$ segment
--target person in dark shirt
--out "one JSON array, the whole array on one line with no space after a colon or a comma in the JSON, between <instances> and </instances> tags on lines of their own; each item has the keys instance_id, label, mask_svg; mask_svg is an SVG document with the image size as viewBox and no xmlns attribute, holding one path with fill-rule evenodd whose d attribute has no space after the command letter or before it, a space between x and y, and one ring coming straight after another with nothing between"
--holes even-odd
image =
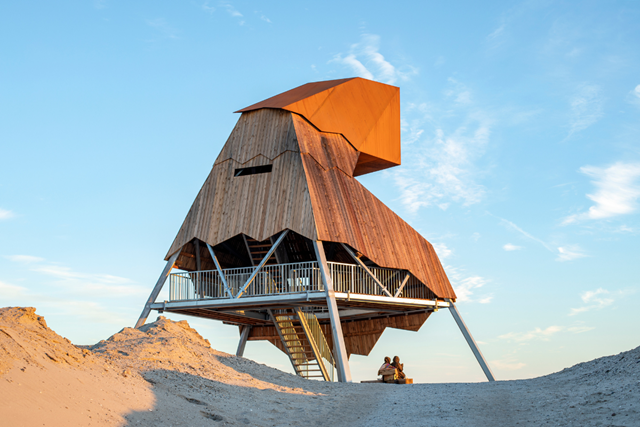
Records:
<instances>
[{"instance_id":1,"label":"person in dark shirt","mask_svg":"<svg viewBox=\"0 0 640 427\"><path fill-rule=\"evenodd\" d=\"M398 373L398 378L403 379L407 378L406 377L403 371L403 365L400 361L398 356L394 356L393 361L394 362L390 364L397 369Z\"/></svg>"}]
</instances>

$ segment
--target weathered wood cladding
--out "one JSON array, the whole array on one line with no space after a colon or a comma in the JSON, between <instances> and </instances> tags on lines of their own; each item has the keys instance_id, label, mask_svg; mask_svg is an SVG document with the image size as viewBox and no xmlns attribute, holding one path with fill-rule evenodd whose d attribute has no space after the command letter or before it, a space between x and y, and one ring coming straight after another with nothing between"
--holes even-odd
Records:
<instances>
[{"instance_id":1,"label":"weathered wood cladding","mask_svg":"<svg viewBox=\"0 0 640 427\"><path fill-rule=\"evenodd\" d=\"M346 140L342 135L322 132L317 129L302 117L296 114L292 114L292 119L298 142L300 152L307 154L314 158L325 170L337 168L347 175L352 176L358 160L358 153Z\"/></svg>"},{"instance_id":2,"label":"weathered wood cladding","mask_svg":"<svg viewBox=\"0 0 640 427\"><path fill-rule=\"evenodd\" d=\"M214 164L218 164L231 159L243 164L260 155L270 160L274 159L286 151L299 151L291 113L286 111L273 109L263 109L242 114L224 146Z\"/></svg>"},{"instance_id":3,"label":"weathered wood cladding","mask_svg":"<svg viewBox=\"0 0 640 427\"><path fill-rule=\"evenodd\" d=\"M234 177L235 168L259 165L261 160L255 159L241 165L233 159L215 165L192 206L169 251L168 256L193 239L197 238L214 246L242 233L259 241L263 241L285 229L289 229L311 239L317 239L308 188L299 153L286 151L273 160L273 171L268 173L238 177Z\"/></svg>"},{"instance_id":4,"label":"weathered wood cladding","mask_svg":"<svg viewBox=\"0 0 640 427\"><path fill-rule=\"evenodd\" d=\"M339 160L325 161L323 166L317 159L332 158L337 153L348 153L348 150L335 151L329 149L340 145L316 144L317 148L301 155L307 177L319 240L346 243L382 267L408 270L424 283L440 298L455 298L455 294L432 245L355 179L336 168L328 169L329 165L339 164ZM294 120L300 146L308 146L312 144L302 140L310 137L314 130ZM321 148L325 151L324 155L317 153ZM304 128L304 132L297 129Z\"/></svg>"},{"instance_id":5,"label":"weathered wood cladding","mask_svg":"<svg viewBox=\"0 0 640 427\"><path fill-rule=\"evenodd\" d=\"M342 328L348 355L355 354L367 356L371 351L380 337L387 327L406 330L418 331L432 312L421 312L405 315L400 315L370 319L353 320L341 323ZM284 347L280 339L274 326L265 326L255 325L252 329L249 335L249 340L267 340L284 352ZM321 327L329 345L333 350L333 339L330 324L324 322Z\"/></svg>"},{"instance_id":6,"label":"weathered wood cladding","mask_svg":"<svg viewBox=\"0 0 640 427\"><path fill-rule=\"evenodd\" d=\"M439 298L455 298L455 294L432 245L350 175L359 154L342 135L320 132L299 115L281 110L263 109L243 114L191 208L166 258L195 237L214 246L242 233L261 242L285 229L289 229L309 239L348 244L381 267L409 270ZM263 165L267 163L274 165L271 173L234 177L236 168Z\"/></svg>"}]
</instances>

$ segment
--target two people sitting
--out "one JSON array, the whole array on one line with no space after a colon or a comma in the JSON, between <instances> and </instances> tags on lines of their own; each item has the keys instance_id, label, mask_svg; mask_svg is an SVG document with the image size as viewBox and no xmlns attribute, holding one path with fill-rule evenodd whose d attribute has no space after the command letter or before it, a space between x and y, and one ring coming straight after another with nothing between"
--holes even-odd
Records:
<instances>
[{"instance_id":1,"label":"two people sitting","mask_svg":"<svg viewBox=\"0 0 640 427\"><path fill-rule=\"evenodd\" d=\"M399 357L395 356L392 363L390 357L385 357L383 365L379 368L378 375L385 375L383 371L391 370L395 370L398 379L402 379L407 378L403 371L403 365L400 361Z\"/></svg>"}]
</instances>

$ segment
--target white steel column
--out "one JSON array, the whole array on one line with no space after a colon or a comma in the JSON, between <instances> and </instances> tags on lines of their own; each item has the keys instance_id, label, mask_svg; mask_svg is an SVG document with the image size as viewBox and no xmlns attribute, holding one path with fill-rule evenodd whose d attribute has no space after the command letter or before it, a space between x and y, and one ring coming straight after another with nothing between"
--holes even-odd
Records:
<instances>
[{"instance_id":1,"label":"white steel column","mask_svg":"<svg viewBox=\"0 0 640 427\"><path fill-rule=\"evenodd\" d=\"M242 330L239 343L236 354L236 356L241 357L243 356L245 348L248 338L252 326L248 325L244 325Z\"/></svg>"},{"instance_id":2,"label":"white steel column","mask_svg":"<svg viewBox=\"0 0 640 427\"><path fill-rule=\"evenodd\" d=\"M164 268L162 273L150 295L138 320L134 328L138 328L144 324L149 315L151 310L150 306L154 303L163 286L177 259L181 252L182 248L175 253L171 256Z\"/></svg>"},{"instance_id":3,"label":"white steel column","mask_svg":"<svg viewBox=\"0 0 640 427\"><path fill-rule=\"evenodd\" d=\"M331 323L334 348L334 357L336 361L338 374L338 380L341 382L352 382L350 369L342 329L331 276L326 259L322 241L314 241L314 247L322 277L325 287L327 304Z\"/></svg>"},{"instance_id":4,"label":"white steel column","mask_svg":"<svg viewBox=\"0 0 640 427\"><path fill-rule=\"evenodd\" d=\"M473 353L489 381L496 381L492 373L477 344L473 338L471 334L459 313L456 306L454 305L453 301L449 300L449 309L453 317L456 322Z\"/></svg>"}]
</instances>

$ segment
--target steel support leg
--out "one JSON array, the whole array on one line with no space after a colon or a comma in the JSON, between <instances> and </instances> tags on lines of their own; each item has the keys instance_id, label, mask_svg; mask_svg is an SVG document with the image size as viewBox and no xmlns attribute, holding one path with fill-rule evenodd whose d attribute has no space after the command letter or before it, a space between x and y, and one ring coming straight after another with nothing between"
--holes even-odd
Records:
<instances>
[{"instance_id":1,"label":"steel support leg","mask_svg":"<svg viewBox=\"0 0 640 427\"><path fill-rule=\"evenodd\" d=\"M486 376L489 382L495 381L494 377L491 371L478 346L467 327L462 318L457 308L452 301L448 301L450 302L449 309L453 317L456 322L473 353L476 359L480 365Z\"/></svg>"},{"instance_id":2,"label":"steel support leg","mask_svg":"<svg viewBox=\"0 0 640 427\"><path fill-rule=\"evenodd\" d=\"M164 268L162 273L159 278L146 303L140 316L134 328L140 328L145 322L149 315L151 310L150 306L154 303L163 286L165 282L167 277L171 271L181 252L182 248L175 253L171 256Z\"/></svg>"},{"instance_id":3,"label":"steel support leg","mask_svg":"<svg viewBox=\"0 0 640 427\"><path fill-rule=\"evenodd\" d=\"M352 382L350 369L339 315L331 275L328 267L322 241L314 241L314 246L323 282L325 286L327 302L331 322L334 351L334 358L336 362L338 374L338 380L341 382Z\"/></svg>"},{"instance_id":4,"label":"steel support leg","mask_svg":"<svg viewBox=\"0 0 640 427\"><path fill-rule=\"evenodd\" d=\"M236 354L236 356L241 357L243 356L245 349L245 348L249 335L252 326L248 325L244 325L242 330Z\"/></svg>"}]
</instances>

